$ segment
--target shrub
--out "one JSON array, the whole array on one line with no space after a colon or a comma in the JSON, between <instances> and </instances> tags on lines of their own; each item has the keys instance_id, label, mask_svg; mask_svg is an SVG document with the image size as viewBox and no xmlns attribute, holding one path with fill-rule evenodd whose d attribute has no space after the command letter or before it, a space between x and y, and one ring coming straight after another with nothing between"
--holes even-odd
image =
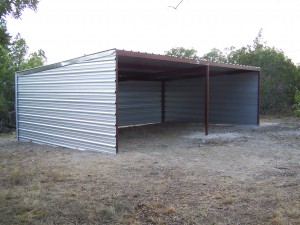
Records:
<instances>
[{"instance_id":1,"label":"shrub","mask_svg":"<svg viewBox=\"0 0 300 225\"><path fill-rule=\"evenodd\" d=\"M295 94L295 99L294 112L295 116L300 117L300 92L298 89Z\"/></svg>"}]
</instances>

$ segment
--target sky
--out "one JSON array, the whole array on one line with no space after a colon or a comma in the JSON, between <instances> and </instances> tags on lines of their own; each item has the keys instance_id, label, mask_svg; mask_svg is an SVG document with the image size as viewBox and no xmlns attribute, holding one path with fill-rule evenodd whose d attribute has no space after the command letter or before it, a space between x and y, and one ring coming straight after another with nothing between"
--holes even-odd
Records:
<instances>
[{"instance_id":1,"label":"sky","mask_svg":"<svg viewBox=\"0 0 300 225\"><path fill-rule=\"evenodd\" d=\"M31 52L43 49L46 53L48 64L102 51L113 48L161 54L173 47L195 48L200 56L208 52L213 48L223 49L227 47L234 46L238 48L252 43L261 28L263 29L262 35L268 46L280 49L295 63L300 63L300 0L183 0L176 10L168 6L175 6L182 0L45 0L41 0L38 6L37 12L30 10L25 10L19 20L8 18L7 24L10 34L14 36L18 33L26 40Z\"/></svg>"}]
</instances>

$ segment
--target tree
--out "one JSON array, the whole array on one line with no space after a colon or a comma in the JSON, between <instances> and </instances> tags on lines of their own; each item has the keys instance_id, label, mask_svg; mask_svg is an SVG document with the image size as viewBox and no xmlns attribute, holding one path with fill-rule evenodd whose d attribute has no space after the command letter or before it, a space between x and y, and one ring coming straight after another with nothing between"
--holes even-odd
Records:
<instances>
[{"instance_id":1,"label":"tree","mask_svg":"<svg viewBox=\"0 0 300 225\"><path fill-rule=\"evenodd\" d=\"M252 47L254 50L258 50L264 48L266 46L266 42L261 41L263 40L263 36L262 35L263 30L262 27L259 31L259 32L257 36L253 41L253 45ZM251 46L248 45L248 48L251 48Z\"/></svg>"},{"instance_id":2,"label":"tree","mask_svg":"<svg viewBox=\"0 0 300 225\"><path fill-rule=\"evenodd\" d=\"M275 48L267 46L266 44L262 42L262 31L261 29L258 35L253 42L253 45L249 45L236 50L235 48L227 57L228 62L238 64L256 66L261 68L261 113L273 113L277 112L290 111L294 101L295 92L299 86L299 71L292 61L284 55L282 51Z\"/></svg>"},{"instance_id":3,"label":"tree","mask_svg":"<svg viewBox=\"0 0 300 225\"><path fill-rule=\"evenodd\" d=\"M10 54L11 60L14 65L14 66L18 68L25 59L26 55L28 51L28 47L26 43L25 39L23 39L19 33L18 33L16 37L14 39L11 45L10 46Z\"/></svg>"},{"instance_id":4,"label":"tree","mask_svg":"<svg viewBox=\"0 0 300 225\"><path fill-rule=\"evenodd\" d=\"M206 61L222 62L224 63L227 62L227 58L225 54L220 50L216 48L212 48L210 52L203 55L202 58L203 59L208 60Z\"/></svg>"},{"instance_id":5,"label":"tree","mask_svg":"<svg viewBox=\"0 0 300 225\"><path fill-rule=\"evenodd\" d=\"M9 0L1 0L0 9L0 19L1 19L5 17L8 15L12 15L14 18L18 19L21 17L23 10L27 8L31 9L35 11L37 10L37 6L39 2L39 0L13 0L15 1Z\"/></svg>"},{"instance_id":6,"label":"tree","mask_svg":"<svg viewBox=\"0 0 300 225\"><path fill-rule=\"evenodd\" d=\"M175 47L177 48L173 48L168 51L165 52L166 55L171 56L183 58L197 58L197 52L194 48L188 49L186 49L182 47Z\"/></svg>"},{"instance_id":7,"label":"tree","mask_svg":"<svg viewBox=\"0 0 300 225\"><path fill-rule=\"evenodd\" d=\"M13 111L14 105L14 85L13 68L10 66L11 64L10 58L8 50L3 47L0 44L0 131L4 128L2 127L7 127L10 123L9 119L10 117L8 112Z\"/></svg>"},{"instance_id":8,"label":"tree","mask_svg":"<svg viewBox=\"0 0 300 225\"><path fill-rule=\"evenodd\" d=\"M295 99L294 110L294 114L295 116L300 117L300 91L297 90L295 94Z\"/></svg>"},{"instance_id":9,"label":"tree","mask_svg":"<svg viewBox=\"0 0 300 225\"><path fill-rule=\"evenodd\" d=\"M47 60L45 53L42 49L41 49L36 52L34 52L30 54L28 59L25 60L20 64L19 69L22 70L26 69L31 68L37 67L45 65L45 64Z\"/></svg>"},{"instance_id":10,"label":"tree","mask_svg":"<svg viewBox=\"0 0 300 225\"><path fill-rule=\"evenodd\" d=\"M39 50L28 55L28 47L25 40L18 34L12 41L12 39L7 30L5 18L6 16L11 15L18 20L20 18L22 13L25 8L36 10L39 0L1 0L0 9L0 132L6 127L10 127L14 126L13 122L14 102L14 72L20 70L44 65L46 61L45 51Z\"/></svg>"},{"instance_id":11,"label":"tree","mask_svg":"<svg viewBox=\"0 0 300 225\"><path fill-rule=\"evenodd\" d=\"M6 21L4 19L0 19L0 45L3 47L8 48L8 47L10 43L11 36L9 34L7 30Z\"/></svg>"}]
</instances>

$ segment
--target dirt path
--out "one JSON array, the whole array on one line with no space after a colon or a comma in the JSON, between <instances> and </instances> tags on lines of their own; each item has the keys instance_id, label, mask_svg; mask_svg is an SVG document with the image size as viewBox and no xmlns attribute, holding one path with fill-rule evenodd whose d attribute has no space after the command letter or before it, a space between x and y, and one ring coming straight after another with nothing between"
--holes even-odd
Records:
<instances>
[{"instance_id":1,"label":"dirt path","mask_svg":"<svg viewBox=\"0 0 300 225\"><path fill-rule=\"evenodd\" d=\"M26 143L16 143L13 134L0 135L0 224L136 224L279 224L300 224L300 120L295 118L269 118L262 118L260 126L210 126L210 136L203 135L203 128L198 124L167 124L121 129L120 134L120 152L117 156L91 152L85 152Z\"/></svg>"}]
</instances>

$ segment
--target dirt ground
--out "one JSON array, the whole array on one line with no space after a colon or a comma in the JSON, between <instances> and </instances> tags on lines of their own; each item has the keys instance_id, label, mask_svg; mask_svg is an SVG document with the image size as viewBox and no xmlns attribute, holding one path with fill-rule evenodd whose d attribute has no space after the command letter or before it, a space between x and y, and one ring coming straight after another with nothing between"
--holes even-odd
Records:
<instances>
[{"instance_id":1,"label":"dirt ground","mask_svg":"<svg viewBox=\"0 0 300 225\"><path fill-rule=\"evenodd\" d=\"M150 224L167 224L171 225L188 224L269 224L281 225L300 224L300 120L293 117L262 117L260 126L245 126L221 125L210 126L210 134L205 137L202 124L166 124L120 129L120 154L114 155L47 146L30 143L18 143L13 134L0 134L0 224Z\"/></svg>"}]
</instances>

